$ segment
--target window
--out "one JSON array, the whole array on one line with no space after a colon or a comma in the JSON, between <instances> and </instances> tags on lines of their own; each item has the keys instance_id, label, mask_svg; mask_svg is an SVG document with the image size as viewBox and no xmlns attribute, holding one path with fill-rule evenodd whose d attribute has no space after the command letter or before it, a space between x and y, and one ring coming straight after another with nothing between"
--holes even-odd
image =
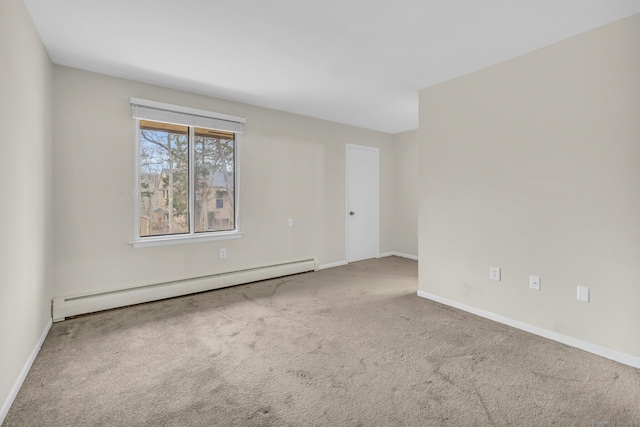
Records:
<instances>
[{"instance_id":1,"label":"window","mask_svg":"<svg viewBox=\"0 0 640 427\"><path fill-rule=\"evenodd\" d=\"M236 161L239 136L243 129L244 118L236 117L132 98L133 117L137 120L137 132L136 145L137 155L136 236L134 244L147 241L180 240L205 237L212 238L237 233L237 198Z\"/></svg>"}]
</instances>

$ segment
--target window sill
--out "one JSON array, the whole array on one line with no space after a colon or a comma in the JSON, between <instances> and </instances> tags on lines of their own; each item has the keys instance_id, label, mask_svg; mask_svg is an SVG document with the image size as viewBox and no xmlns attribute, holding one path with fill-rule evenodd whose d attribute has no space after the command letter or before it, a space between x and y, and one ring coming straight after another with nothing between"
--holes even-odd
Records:
<instances>
[{"instance_id":1,"label":"window sill","mask_svg":"<svg viewBox=\"0 0 640 427\"><path fill-rule=\"evenodd\" d=\"M213 234L195 235L150 237L130 242L131 245L135 248L151 247L181 244L196 243L209 241L224 240L237 239L243 237L244 233L237 231L232 231L230 232L222 232Z\"/></svg>"}]
</instances>

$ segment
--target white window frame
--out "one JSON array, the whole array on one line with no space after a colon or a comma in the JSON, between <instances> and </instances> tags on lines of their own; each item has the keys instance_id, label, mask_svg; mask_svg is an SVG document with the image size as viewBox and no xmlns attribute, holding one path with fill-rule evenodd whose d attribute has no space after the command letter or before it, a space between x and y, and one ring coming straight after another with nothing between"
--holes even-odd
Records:
<instances>
[{"instance_id":1,"label":"white window frame","mask_svg":"<svg viewBox=\"0 0 640 427\"><path fill-rule=\"evenodd\" d=\"M243 234L240 230L238 219L239 215L240 173L238 160L240 156L240 141L246 118L223 114L176 105L136 98L131 97L131 102L135 124L135 179L134 204L135 208L134 231L134 240L130 243L134 248L158 246L241 238ZM140 236L140 132L140 120L146 120L190 126L189 163L189 174L190 178L189 205L190 230L188 234L153 236ZM234 187L234 203L235 229L227 231L195 232L194 221L195 213L191 205L193 197L192 190L192 176L194 169L194 146L192 142L194 135L194 127L201 127L234 132Z\"/></svg>"}]
</instances>

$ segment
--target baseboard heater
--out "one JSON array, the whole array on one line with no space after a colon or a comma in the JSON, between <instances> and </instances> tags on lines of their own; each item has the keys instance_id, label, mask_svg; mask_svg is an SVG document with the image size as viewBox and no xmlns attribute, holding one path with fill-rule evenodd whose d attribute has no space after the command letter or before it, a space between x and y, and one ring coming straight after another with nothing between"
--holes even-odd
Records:
<instances>
[{"instance_id":1,"label":"baseboard heater","mask_svg":"<svg viewBox=\"0 0 640 427\"><path fill-rule=\"evenodd\" d=\"M54 322L61 321L68 317L136 304L180 296L264 280L300 273L318 270L318 262L315 258L297 261L245 269L235 271L170 281L130 288L90 294L54 298L52 302L52 316Z\"/></svg>"}]
</instances>

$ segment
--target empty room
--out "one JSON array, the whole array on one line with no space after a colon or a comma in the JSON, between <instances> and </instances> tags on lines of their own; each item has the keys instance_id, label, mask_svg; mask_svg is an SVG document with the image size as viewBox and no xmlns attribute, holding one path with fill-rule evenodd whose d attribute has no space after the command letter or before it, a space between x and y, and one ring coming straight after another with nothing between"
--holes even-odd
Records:
<instances>
[{"instance_id":1,"label":"empty room","mask_svg":"<svg viewBox=\"0 0 640 427\"><path fill-rule=\"evenodd\" d=\"M514 2L498 1L288 2L0 0L0 178L4 184L0 201L0 426L209 426L640 425L640 4L637 0Z\"/></svg>"}]
</instances>

